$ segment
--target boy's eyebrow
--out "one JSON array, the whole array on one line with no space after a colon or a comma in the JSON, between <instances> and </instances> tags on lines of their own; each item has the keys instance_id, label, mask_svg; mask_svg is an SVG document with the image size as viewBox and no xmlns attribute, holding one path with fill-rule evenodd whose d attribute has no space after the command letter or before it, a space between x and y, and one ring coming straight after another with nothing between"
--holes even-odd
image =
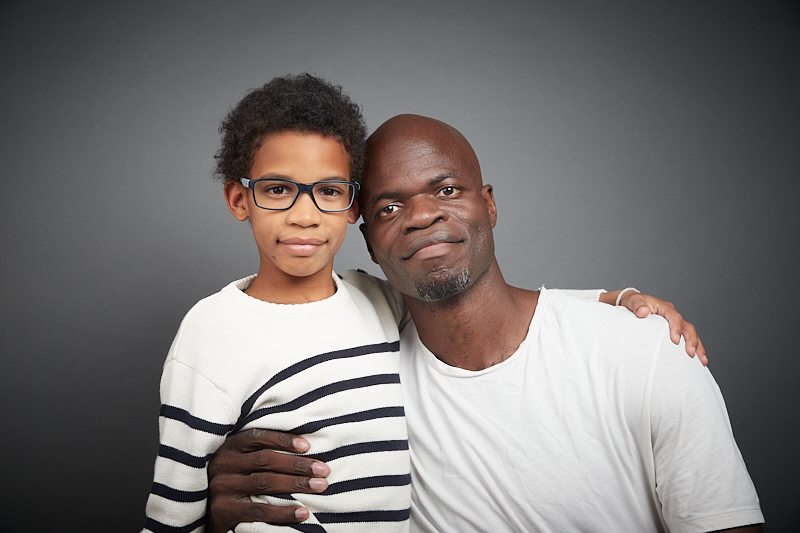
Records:
<instances>
[{"instance_id":1,"label":"boy's eyebrow","mask_svg":"<svg viewBox=\"0 0 800 533\"><path fill-rule=\"evenodd\" d=\"M296 181L291 177L276 173L268 173L261 176L256 179L279 179L292 181ZM317 181L326 181L330 180L343 181L350 181L347 178L339 175L332 175L334 176L325 177Z\"/></svg>"}]
</instances>

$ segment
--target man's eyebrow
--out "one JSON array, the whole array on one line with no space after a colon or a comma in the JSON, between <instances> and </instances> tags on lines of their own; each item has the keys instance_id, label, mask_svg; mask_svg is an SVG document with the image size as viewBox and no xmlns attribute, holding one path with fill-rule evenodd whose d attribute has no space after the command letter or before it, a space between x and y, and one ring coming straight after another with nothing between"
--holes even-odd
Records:
<instances>
[{"instance_id":1,"label":"man's eyebrow","mask_svg":"<svg viewBox=\"0 0 800 533\"><path fill-rule=\"evenodd\" d=\"M399 191L387 191L377 195L371 199L371 202L374 203L387 199L393 199L401 195Z\"/></svg>"},{"instance_id":2,"label":"man's eyebrow","mask_svg":"<svg viewBox=\"0 0 800 533\"><path fill-rule=\"evenodd\" d=\"M431 179L428 183L429 186L434 186L448 179L461 177L461 174L454 172L446 172ZM396 190L392 191L386 191L376 195L371 200L372 203L376 203L382 200L390 199L390 200L401 196L401 192Z\"/></svg>"},{"instance_id":3,"label":"man's eyebrow","mask_svg":"<svg viewBox=\"0 0 800 533\"><path fill-rule=\"evenodd\" d=\"M461 177L459 173L453 172L448 172L439 175L429 181L429 185L435 185L440 183L448 179Z\"/></svg>"}]
</instances>

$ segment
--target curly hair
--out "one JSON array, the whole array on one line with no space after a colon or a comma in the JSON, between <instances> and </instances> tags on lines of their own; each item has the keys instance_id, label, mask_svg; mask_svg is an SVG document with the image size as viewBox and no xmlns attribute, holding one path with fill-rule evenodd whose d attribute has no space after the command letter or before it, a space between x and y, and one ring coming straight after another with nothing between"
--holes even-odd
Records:
<instances>
[{"instance_id":1,"label":"curly hair","mask_svg":"<svg viewBox=\"0 0 800 533\"><path fill-rule=\"evenodd\" d=\"M342 143L349 157L351 181L360 182L364 166L366 129L360 106L344 94L341 87L307 73L297 75L289 75L275 78L263 86L252 90L223 119L219 131L222 136L222 145L215 157L217 164L213 176L224 183L235 182L249 174L255 155L268 134L290 131L319 134L334 138Z\"/></svg>"}]
</instances>

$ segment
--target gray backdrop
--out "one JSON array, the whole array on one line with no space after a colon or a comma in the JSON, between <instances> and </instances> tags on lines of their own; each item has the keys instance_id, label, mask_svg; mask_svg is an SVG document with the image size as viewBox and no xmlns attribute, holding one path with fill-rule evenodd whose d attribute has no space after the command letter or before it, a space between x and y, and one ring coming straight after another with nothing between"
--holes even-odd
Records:
<instances>
[{"instance_id":1,"label":"gray backdrop","mask_svg":"<svg viewBox=\"0 0 800 533\"><path fill-rule=\"evenodd\" d=\"M508 281L526 287L636 287L671 300L699 329L712 361L710 366L726 398L734 431L760 495L771 531L790 531L798 519L798 423L800 419L797 309L800 223L796 212L800 199L800 14L791 2L478 2L461 0L442 2L129 2L1 2L0 9L2 287L0 306L2 437L0 520L5 531L34 530L135 531L141 527L157 446L158 383L161 366L182 316L197 300L258 267L250 229L227 213L220 187L210 179L220 119L248 90L280 74L311 71L342 85L363 107L371 130L395 113L428 114L456 126L471 140L482 162L485 181L494 185L500 212L496 236L499 260ZM379 274L354 230L336 258L337 271L357 266Z\"/></svg>"}]
</instances>

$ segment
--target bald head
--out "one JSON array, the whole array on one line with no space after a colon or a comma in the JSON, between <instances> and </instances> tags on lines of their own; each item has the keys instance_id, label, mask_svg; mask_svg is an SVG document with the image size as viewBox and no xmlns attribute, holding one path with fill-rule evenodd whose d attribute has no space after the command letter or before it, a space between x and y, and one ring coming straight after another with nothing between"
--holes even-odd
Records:
<instances>
[{"instance_id":1,"label":"bald head","mask_svg":"<svg viewBox=\"0 0 800 533\"><path fill-rule=\"evenodd\" d=\"M476 154L467 140L460 132L448 124L432 118L410 114L404 114L393 117L381 125L367 140L367 166L364 179L368 179L370 172L385 164L387 159L404 158L411 155L436 154L449 160L469 173L479 186L482 185L480 166Z\"/></svg>"}]
</instances>

